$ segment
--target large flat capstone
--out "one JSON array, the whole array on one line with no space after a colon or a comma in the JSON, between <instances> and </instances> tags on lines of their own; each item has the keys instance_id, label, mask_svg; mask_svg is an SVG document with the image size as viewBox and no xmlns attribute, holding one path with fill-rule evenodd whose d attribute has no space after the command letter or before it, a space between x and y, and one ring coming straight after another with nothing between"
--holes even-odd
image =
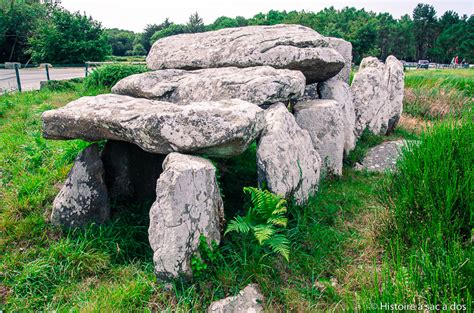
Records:
<instances>
[{"instance_id":1,"label":"large flat capstone","mask_svg":"<svg viewBox=\"0 0 474 313\"><path fill-rule=\"evenodd\" d=\"M267 65L276 68L299 70L305 75L308 83L323 81L337 74L344 67L345 59L334 49L330 45L330 40L311 29L300 25L282 25L268 26L251 26L236 28L230 28L202 33L182 34L163 38L155 42L147 57L147 64L149 68L154 70L165 69L192 69L211 68L235 66L239 68Z\"/></svg>"},{"instance_id":2,"label":"large flat capstone","mask_svg":"<svg viewBox=\"0 0 474 313\"><path fill-rule=\"evenodd\" d=\"M258 143L257 150L257 158L258 178L260 185L266 184L269 190L284 197L294 197L298 203L302 203L306 201L311 194L317 190L320 176L320 169L321 161L318 152L314 149L309 133L305 130L301 129L296 122L294 117L282 103L271 106L265 113L266 126Z\"/></svg>"},{"instance_id":3,"label":"large flat capstone","mask_svg":"<svg viewBox=\"0 0 474 313\"><path fill-rule=\"evenodd\" d=\"M303 74L298 71L282 69L277 69L267 66L258 66L260 67L242 68L231 67L206 69L190 71L174 69L156 71L133 75L125 78L118 82L112 89L112 93L131 96L165 101L182 104L199 101L215 101L229 99L239 99L259 105L268 105L279 102L295 101L303 95L306 80Z\"/></svg>"},{"instance_id":4,"label":"large flat capstone","mask_svg":"<svg viewBox=\"0 0 474 313\"><path fill-rule=\"evenodd\" d=\"M123 141L136 144L144 150L152 153L165 154L172 152L190 152L221 157L225 157L240 154L258 137L264 126L264 111L254 104L237 99L212 102L199 102L182 105L126 96L109 94L92 97L84 97L58 109L44 112L42 116L43 122L43 137L51 139L81 139L91 141L107 139Z\"/></svg>"},{"instance_id":5,"label":"large flat capstone","mask_svg":"<svg viewBox=\"0 0 474 313\"><path fill-rule=\"evenodd\" d=\"M182 275L190 277L192 273L190 259L197 251L199 244L199 238L202 234L210 241L220 242L221 225L223 221L223 203L217 183L215 173L215 168L210 161L203 158L175 153L171 153L166 158L163 164L163 172L157 182L156 193L156 200L150 211L149 241L154 253L153 259L157 276L161 279L175 278Z\"/></svg>"}]
</instances>

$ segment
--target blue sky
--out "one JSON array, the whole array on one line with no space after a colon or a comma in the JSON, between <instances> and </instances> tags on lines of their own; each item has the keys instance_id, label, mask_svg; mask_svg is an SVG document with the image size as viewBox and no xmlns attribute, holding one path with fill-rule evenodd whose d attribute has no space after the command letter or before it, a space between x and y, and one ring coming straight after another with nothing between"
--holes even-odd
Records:
<instances>
[{"instance_id":1,"label":"blue sky","mask_svg":"<svg viewBox=\"0 0 474 313\"><path fill-rule=\"evenodd\" d=\"M410 14L418 2L428 3L434 6L439 15L448 10L456 11L461 15L466 14L471 15L474 11L474 0L436 0L432 1L414 0L374 0L360 1L338 0L314 0L310 1L300 0L208 0L204 1L176 0L161 1L145 0L62 0L62 5L72 11L85 12L101 22L106 27L115 27L137 31L141 31L146 24L162 22L167 16L172 22L185 23L190 15L197 11L203 18L206 24L213 22L218 17L224 15L232 17L239 16L250 17L260 12L265 12L271 9L291 11L295 10L318 11L331 5L337 8L351 6L377 12L389 12L397 18L405 14Z\"/></svg>"}]
</instances>

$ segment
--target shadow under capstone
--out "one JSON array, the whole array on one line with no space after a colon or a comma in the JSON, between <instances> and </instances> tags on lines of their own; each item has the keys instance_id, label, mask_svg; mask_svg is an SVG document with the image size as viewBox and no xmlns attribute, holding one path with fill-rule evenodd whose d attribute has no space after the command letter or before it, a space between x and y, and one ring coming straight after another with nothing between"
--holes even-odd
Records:
<instances>
[{"instance_id":1,"label":"shadow under capstone","mask_svg":"<svg viewBox=\"0 0 474 313\"><path fill-rule=\"evenodd\" d=\"M109 140L106 144L101 155L105 172L105 181L112 206L112 215L116 214L119 209L125 207L141 207L148 206L147 214L156 197L156 186L157 180L162 172L162 165L166 155L155 154L144 151L136 145L125 142Z\"/></svg>"}]
</instances>

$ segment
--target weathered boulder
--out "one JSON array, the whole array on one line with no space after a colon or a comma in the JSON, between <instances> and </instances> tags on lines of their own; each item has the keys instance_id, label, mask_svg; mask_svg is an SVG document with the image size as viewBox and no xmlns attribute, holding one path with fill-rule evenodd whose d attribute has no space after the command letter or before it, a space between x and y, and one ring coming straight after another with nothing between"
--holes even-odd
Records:
<instances>
[{"instance_id":1,"label":"weathered boulder","mask_svg":"<svg viewBox=\"0 0 474 313\"><path fill-rule=\"evenodd\" d=\"M355 168L359 170L366 170L370 172L379 172L392 171L395 169L396 163L399 158L401 154L402 148L407 145L407 140L397 140L395 141L390 141L384 142L370 149L367 153L362 162L357 164ZM411 141L410 144L414 144Z\"/></svg>"},{"instance_id":2,"label":"weathered boulder","mask_svg":"<svg viewBox=\"0 0 474 313\"><path fill-rule=\"evenodd\" d=\"M387 57L385 64L386 68L385 73L385 79L387 83L388 89L388 97L389 107L391 108L388 123L388 127L387 132L391 132L399 122L403 109L404 83L404 68L402 63L395 57L391 55L392 56Z\"/></svg>"},{"instance_id":3,"label":"weathered boulder","mask_svg":"<svg viewBox=\"0 0 474 313\"><path fill-rule=\"evenodd\" d=\"M258 143L257 150L257 161L258 177L260 185L266 183L269 190L284 197L289 197L294 196L298 203L305 202L308 198L317 188L319 181L321 161L319 155L314 148L310 136L307 131L300 128L296 122L294 117L282 103L271 106L265 112L266 126Z\"/></svg>"},{"instance_id":4,"label":"weathered boulder","mask_svg":"<svg viewBox=\"0 0 474 313\"><path fill-rule=\"evenodd\" d=\"M351 69L352 63L352 45L351 43L340 38L328 37L329 43L329 47L333 48L344 58L345 62L344 66L341 70L335 77L340 80L344 82L349 83Z\"/></svg>"},{"instance_id":5,"label":"weathered boulder","mask_svg":"<svg viewBox=\"0 0 474 313\"><path fill-rule=\"evenodd\" d=\"M381 63L376 57L367 57L362 60L359 71L355 75L351 88L354 98L354 104L356 115L355 131L357 136L360 136L365 128L377 134L385 134L395 127L401 114L402 109L403 91L403 65L395 57L391 56L387 58L388 64Z\"/></svg>"},{"instance_id":6,"label":"weathered boulder","mask_svg":"<svg viewBox=\"0 0 474 313\"><path fill-rule=\"evenodd\" d=\"M329 174L341 175L342 171L344 147L344 125L341 105L333 100L313 100L313 101L298 103L294 108L296 121L300 127L308 131L311 137L314 147L318 152L321 158L324 169Z\"/></svg>"},{"instance_id":7,"label":"weathered boulder","mask_svg":"<svg viewBox=\"0 0 474 313\"><path fill-rule=\"evenodd\" d=\"M298 100L301 102L313 100L321 98L320 97L318 90L318 84L321 84L319 83L315 83L307 85L306 84L303 96Z\"/></svg>"},{"instance_id":8,"label":"weathered boulder","mask_svg":"<svg viewBox=\"0 0 474 313\"><path fill-rule=\"evenodd\" d=\"M319 93L322 99L332 99L339 103L342 109L343 122L344 126L344 154L347 155L354 149L356 143L355 130L355 111L352 93L349 85L345 82L338 79L332 78L327 81L323 82L318 85Z\"/></svg>"},{"instance_id":9,"label":"weathered boulder","mask_svg":"<svg viewBox=\"0 0 474 313\"><path fill-rule=\"evenodd\" d=\"M51 139L81 139L91 141L107 139L124 141L136 144L144 150L152 153L165 154L172 152L191 152L224 157L240 154L258 137L264 125L264 111L254 104L237 99L214 102L202 102L183 105L125 96L108 94L94 97L83 97L59 109L44 112L42 116L43 122L43 137Z\"/></svg>"},{"instance_id":10,"label":"weathered boulder","mask_svg":"<svg viewBox=\"0 0 474 313\"><path fill-rule=\"evenodd\" d=\"M267 66L258 66L260 67L242 68L231 67L206 69L191 71L173 69L150 72L130 76L119 81L112 89L112 93L165 101L181 104L199 101L214 101L230 99L239 99L259 105L268 105L279 102L286 102L296 100L303 95L306 80L302 72L283 69L277 69Z\"/></svg>"},{"instance_id":11,"label":"weathered boulder","mask_svg":"<svg viewBox=\"0 0 474 313\"><path fill-rule=\"evenodd\" d=\"M156 183L162 171L162 166L165 155L149 153L143 150L136 145L125 142L109 140L105 145L101 155L105 172L105 180L111 201L126 202L132 201L142 203L146 201L154 201L156 196Z\"/></svg>"},{"instance_id":12,"label":"weathered boulder","mask_svg":"<svg viewBox=\"0 0 474 313\"><path fill-rule=\"evenodd\" d=\"M165 69L197 69L235 66L240 68L267 65L276 68L283 68L302 71L308 83L323 81L337 74L344 66L345 59L334 49L329 47L329 40L312 29L298 25L274 25L272 26L252 26L222 29L203 33L181 34L160 39L154 43L147 57L147 64L149 68L154 70Z\"/></svg>"},{"instance_id":13,"label":"weathered boulder","mask_svg":"<svg viewBox=\"0 0 474 313\"><path fill-rule=\"evenodd\" d=\"M215 241L219 243L220 239L221 225L223 221L223 202L221 198L215 175L215 168L210 161L199 157L185 155L177 153L171 153L166 158L163 164L163 172L157 182L156 192L157 198L150 211L149 241L154 253L153 258L157 277L161 279L175 278L181 275L191 276L190 258L198 249L200 235L204 235L209 241Z\"/></svg>"},{"instance_id":14,"label":"weathered boulder","mask_svg":"<svg viewBox=\"0 0 474 313\"><path fill-rule=\"evenodd\" d=\"M240 291L238 295L225 298L221 300L212 303L207 310L207 313L255 313L264 311L262 306L264 299L259 291L257 286L253 284L250 284Z\"/></svg>"},{"instance_id":15,"label":"weathered boulder","mask_svg":"<svg viewBox=\"0 0 474 313\"><path fill-rule=\"evenodd\" d=\"M104 171L102 162L99 155L99 150L98 145L94 144L89 146L80 153L75 160L74 164L63 186L53 202L53 206L51 218L52 223L59 226L76 227L84 225L91 222L101 223L105 221L109 218L110 212L108 194L104 179Z\"/></svg>"}]
</instances>

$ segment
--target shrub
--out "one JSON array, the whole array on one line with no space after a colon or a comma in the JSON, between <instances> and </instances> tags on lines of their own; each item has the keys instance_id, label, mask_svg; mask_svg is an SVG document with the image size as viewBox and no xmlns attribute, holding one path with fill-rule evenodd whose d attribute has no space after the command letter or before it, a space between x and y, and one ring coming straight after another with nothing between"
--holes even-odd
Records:
<instances>
[{"instance_id":1,"label":"shrub","mask_svg":"<svg viewBox=\"0 0 474 313\"><path fill-rule=\"evenodd\" d=\"M148 71L146 67L142 65L125 64L111 64L109 65L105 65L98 68L93 71L89 75L85 80L85 84L86 88L97 87L105 87L110 88L114 85L120 80L130 75L142 73Z\"/></svg>"},{"instance_id":2,"label":"shrub","mask_svg":"<svg viewBox=\"0 0 474 313\"><path fill-rule=\"evenodd\" d=\"M399 169L394 175L388 189L389 202L393 210L396 226L403 238L415 241L419 238L434 237L429 234L435 234L443 240L452 240L457 238L470 236L471 228L470 222L473 216L474 204L473 194L474 172L472 166L474 162L474 123L472 119L472 113L466 113L462 119L457 121L450 119L436 124L421 134L421 142L410 144L403 152L403 156L397 165Z\"/></svg>"}]
</instances>

